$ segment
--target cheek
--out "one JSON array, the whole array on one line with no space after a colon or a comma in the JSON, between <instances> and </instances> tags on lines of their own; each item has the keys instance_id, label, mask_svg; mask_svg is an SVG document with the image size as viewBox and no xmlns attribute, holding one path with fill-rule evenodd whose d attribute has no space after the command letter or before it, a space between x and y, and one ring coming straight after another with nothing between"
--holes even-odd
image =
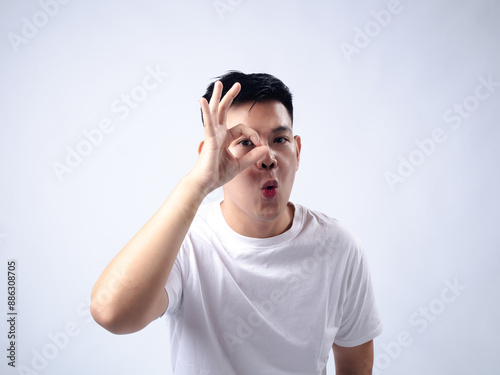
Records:
<instances>
[{"instance_id":1,"label":"cheek","mask_svg":"<svg viewBox=\"0 0 500 375\"><path fill-rule=\"evenodd\" d=\"M286 182L289 186L290 190L293 183L298 166L296 159L286 159L286 161L282 161L281 165L282 169L281 177L283 182Z\"/></svg>"},{"instance_id":2,"label":"cheek","mask_svg":"<svg viewBox=\"0 0 500 375\"><path fill-rule=\"evenodd\" d=\"M298 162L295 153L292 151L288 152L279 159L278 163L287 174L294 174L296 171L298 167Z\"/></svg>"},{"instance_id":3,"label":"cheek","mask_svg":"<svg viewBox=\"0 0 500 375\"><path fill-rule=\"evenodd\" d=\"M231 181L226 184L227 187L233 191L233 193L240 195L245 194L244 191L253 188L254 183L258 178L258 172L254 171L252 167L250 167L245 170L234 177Z\"/></svg>"}]
</instances>

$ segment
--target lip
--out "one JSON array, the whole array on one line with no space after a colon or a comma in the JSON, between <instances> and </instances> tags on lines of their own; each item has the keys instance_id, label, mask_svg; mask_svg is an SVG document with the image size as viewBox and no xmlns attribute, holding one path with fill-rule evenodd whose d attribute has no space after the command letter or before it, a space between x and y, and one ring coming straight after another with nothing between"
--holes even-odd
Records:
<instances>
[{"instance_id":1,"label":"lip","mask_svg":"<svg viewBox=\"0 0 500 375\"><path fill-rule=\"evenodd\" d=\"M268 180L262 185L261 189L265 189L278 188L278 182L275 180Z\"/></svg>"},{"instance_id":2,"label":"lip","mask_svg":"<svg viewBox=\"0 0 500 375\"><path fill-rule=\"evenodd\" d=\"M263 184L261 188L262 194L265 199L271 199L275 197L277 193L278 183L276 180L270 180Z\"/></svg>"}]
</instances>

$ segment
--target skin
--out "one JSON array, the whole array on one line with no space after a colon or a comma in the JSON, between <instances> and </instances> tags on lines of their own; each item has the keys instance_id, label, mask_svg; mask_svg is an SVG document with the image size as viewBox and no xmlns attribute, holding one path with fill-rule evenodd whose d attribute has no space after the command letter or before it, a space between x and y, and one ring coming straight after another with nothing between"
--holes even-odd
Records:
<instances>
[{"instance_id":1,"label":"skin","mask_svg":"<svg viewBox=\"0 0 500 375\"><path fill-rule=\"evenodd\" d=\"M280 102L246 103L232 108L228 111L227 122L228 129L243 124L256 131L262 143L260 147L265 150L261 158L255 163L224 185L224 200L221 206L223 214L229 226L237 232L245 236L257 238L276 236L289 228L293 219L293 205L288 203L296 172L299 166L301 143L300 136L294 136L290 117L285 107ZM237 157L241 157L256 147L251 141L242 136L235 139L229 147L230 152ZM269 180L277 181L276 197L267 198L263 195L262 186Z\"/></svg>"},{"instance_id":2,"label":"skin","mask_svg":"<svg viewBox=\"0 0 500 375\"><path fill-rule=\"evenodd\" d=\"M372 375L374 353L373 344L373 340L369 341L356 347L343 347L333 344L332 348L334 356L336 374L341 375Z\"/></svg>"},{"instance_id":3,"label":"skin","mask_svg":"<svg viewBox=\"0 0 500 375\"><path fill-rule=\"evenodd\" d=\"M203 199L216 188L224 185L224 200L221 206L224 217L231 228L242 235L253 237L270 237L281 233L289 228L293 219L293 206L288 201L300 159L301 140L299 136L293 136L291 120L283 105L275 102L256 103L250 111L251 103L245 103L231 107L231 103L240 90L240 84L236 83L221 100L222 84L217 81L209 104L204 98L200 99L204 123L205 137L199 148L199 157L194 167L181 181L154 215L114 258L102 273L93 288L91 298L91 313L96 322L111 332L118 334L132 333L140 330L164 313L168 306L168 297L164 288L184 238ZM368 374L359 370L359 363L373 360L373 346L364 344L354 348L344 348L333 346L336 364L341 374ZM262 185L268 180L276 180L278 184L275 197L270 199L263 196Z\"/></svg>"}]
</instances>

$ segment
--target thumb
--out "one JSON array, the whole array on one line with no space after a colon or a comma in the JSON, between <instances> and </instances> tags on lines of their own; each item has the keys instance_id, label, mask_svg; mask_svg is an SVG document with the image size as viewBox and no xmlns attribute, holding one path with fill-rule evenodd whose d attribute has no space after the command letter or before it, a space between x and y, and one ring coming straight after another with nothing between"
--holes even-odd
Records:
<instances>
[{"instance_id":1,"label":"thumb","mask_svg":"<svg viewBox=\"0 0 500 375\"><path fill-rule=\"evenodd\" d=\"M265 154L270 151L269 150L267 146L260 145L255 147L239 159L240 171L242 171L247 168L254 164L260 159L265 156Z\"/></svg>"}]
</instances>

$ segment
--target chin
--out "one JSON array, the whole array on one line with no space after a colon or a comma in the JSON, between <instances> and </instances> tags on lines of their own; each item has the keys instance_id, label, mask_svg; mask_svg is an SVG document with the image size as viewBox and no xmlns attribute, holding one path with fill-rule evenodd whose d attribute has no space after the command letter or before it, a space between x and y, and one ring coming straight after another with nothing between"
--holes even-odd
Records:
<instances>
[{"instance_id":1,"label":"chin","mask_svg":"<svg viewBox=\"0 0 500 375\"><path fill-rule=\"evenodd\" d=\"M264 219L268 221L271 221L276 219L280 217L283 213L286 207L286 203L276 202L272 202L275 204L269 205L270 204L265 204L260 210L260 216Z\"/></svg>"}]
</instances>

